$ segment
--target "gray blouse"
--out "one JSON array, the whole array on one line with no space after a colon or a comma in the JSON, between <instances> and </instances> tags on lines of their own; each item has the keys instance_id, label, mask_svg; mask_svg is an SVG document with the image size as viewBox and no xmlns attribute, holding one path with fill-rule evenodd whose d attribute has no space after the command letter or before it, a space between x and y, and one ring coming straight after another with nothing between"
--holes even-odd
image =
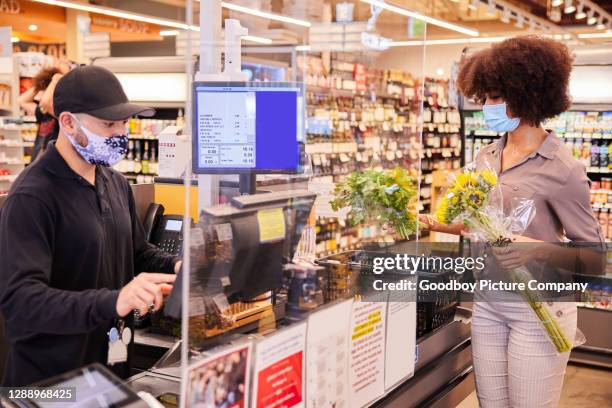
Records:
<instances>
[{"instance_id":1,"label":"gray blouse","mask_svg":"<svg viewBox=\"0 0 612 408\"><path fill-rule=\"evenodd\" d=\"M548 242L561 242L564 236L571 241L580 242L603 243L605 240L598 222L592 212L590 201L590 181L582 164L574 159L570 151L554 132L548 130L548 136L537 150L513 166L501 172L501 164L502 152L507 140L507 134L480 150L475 162L479 167L487 163L497 171L505 209L509 207L513 197L533 199L536 209L535 215L524 234L528 237Z\"/></svg>"}]
</instances>

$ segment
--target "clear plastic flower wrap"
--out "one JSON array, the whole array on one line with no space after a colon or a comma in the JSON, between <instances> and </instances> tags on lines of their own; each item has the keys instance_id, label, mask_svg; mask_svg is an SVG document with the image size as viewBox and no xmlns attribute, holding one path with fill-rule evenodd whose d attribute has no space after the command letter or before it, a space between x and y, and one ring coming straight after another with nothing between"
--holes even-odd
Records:
<instances>
[{"instance_id":1,"label":"clear plastic flower wrap","mask_svg":"<svg viewBox=\"0 0 612 408\"><path fill-rule=\"evenodd\" d=\"M467 227L470 238L486 243L492 247L504 247L512 244L512 235L523 235L535 214L535 206L533 200L527 198L515 197L508 201L508 207L504 208L503 199L496 172L487 162L478 168L474 165L467 166L451 180L449 188L440 201L435 214L438 221L445 224L449 224L461 222ZM514 283L523 283L524 290L520 291L522 298L527 302L535 316L540 322L548 337L559 353L570 351L572 344L545 303L541 294L536 290L528 289L527 283L534 278L526 266L521 266L508 271L510 277Z\"/></svg>"}]
</instances>

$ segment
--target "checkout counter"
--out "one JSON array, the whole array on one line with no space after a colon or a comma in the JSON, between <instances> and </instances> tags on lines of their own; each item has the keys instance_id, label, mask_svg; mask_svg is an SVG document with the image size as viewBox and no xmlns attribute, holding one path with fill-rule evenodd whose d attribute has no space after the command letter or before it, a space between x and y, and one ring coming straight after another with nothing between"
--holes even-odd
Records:
<instances>
[{"instance_id":1,"label":"checkout counter","mask_svg":"<svg viewBox=\"0 0 612 408\"><path fill-rule=\"evenodd\" d=\"M369 405L378 406L402 407L419 406L454 407L474 391L474 380L470 339L470 328L471 312L469 308L457 307L455 316L442 325L416 339L416 344L414 374L375 400ZM180 392L180 345L175 337L159 334L149 328L136 330L135 337L134 375L125 382L135 392L144 391L156 397L167 406L172 406ZM182 186L164 185L146 185L134 186L134 190L137 206L141 211L147 208L152 197L172 208L176 208L176 203L163 201L173 189L178 190L169 197L184 197ZM287 313L275 311L275 320L278 327L284 326L287 321L305 318L304 313L298 312L298 318L291 314L290 307L286 307ZM220 346L240 338L241 334L231 335L222 337L220 342L210 341L211 347ZM256 324L235 332L259 332ZM316 309L309 313L318 313Z\"/></svg>"},{"instance_id":2,"label":"checkout counter","mask_svg":"<svg viewBox=\"0 0 612 408\"><path fill-rule=\"evenodd\" d=\"M470 337L470 310L459 307L444 324L417 337L413 373L366 405L372 406L408 407L416 406L454 407L474 390ZM122 383L131 394L150 399L151 396L164 406L169 407L177 406L181 388L180 339L150 327L134 330L133 375ZM193 340L190 333L190 346L199 341L199 348L204 356L247 337L262 339L273 334L277 328L290 327L292 323L308 320L309 315L315 314L329 305L321 304L308 310L290 305L291 296L276 291L276 286L273 291L277 295L271 303L265 319L256 318L222 334L204 339ZM133 186L137 211L143 222L147 223L152 202L164 204L167 213L182 212L181 200L176 201L176 197L184 197L182 184L150 184ZM295 203L296 199L289 193L278 192L269 194L281 198L271 203L244 200L209 210L208 215L225 222L232 219L234 233L238 224L246 222L246 213L259 209L277 206L288 208L287 202ZM294 250L315 198L302 192L302 203L292 208L293 223L288 223L285 229L293 234L284 245L271 244L265 251L279 257L278 262L279 268L285 249ZM255 268L260 275L254 280L243 282L242 287L232 287L227 298L231 303L248 301L243 296L256 297L269 288L271 281L253 291L254 287L266 281L263 277L275 272L275 267L266 272L263 264L256 265L252 258L250 266L225 270L230 274ZM233 235L234 246L248 246L239 236ZM242 253L241 258L249 258L253 252L247 248ZM215 278L208 281L207 288L215 287ZM145 406L140 399L129 402L140 404L127 406ZM243 226L243 234L250 234L249 228ZM307 383L308 371L306 367L303 381ZM215 274L219 268L214 267L210 270ZM153 400L148 406L158 406ZM264 197L266 193L250 197ZM262 325L261 320L266 320L268 324ZM236 275L232 280L237 282Z\"/></svg>"}]
</instances>

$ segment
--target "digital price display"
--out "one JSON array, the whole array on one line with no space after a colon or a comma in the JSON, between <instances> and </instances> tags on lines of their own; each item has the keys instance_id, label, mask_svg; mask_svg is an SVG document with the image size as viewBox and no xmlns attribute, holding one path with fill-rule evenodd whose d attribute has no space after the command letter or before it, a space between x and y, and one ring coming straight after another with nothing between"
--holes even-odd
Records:
<instances>
[{"instance_id":1,"label":"digital price display","mask_svg":"<svg viewBox=\"0 0 612 408\"><path fill-rule=\"evenodd\" d=\"M193 171L200 174L213 173L296 173L300 166L300 149L303 111L300 88L287 83L218 83L196 82L194 86L193 151Z\"/></svg>"}]
</instances>

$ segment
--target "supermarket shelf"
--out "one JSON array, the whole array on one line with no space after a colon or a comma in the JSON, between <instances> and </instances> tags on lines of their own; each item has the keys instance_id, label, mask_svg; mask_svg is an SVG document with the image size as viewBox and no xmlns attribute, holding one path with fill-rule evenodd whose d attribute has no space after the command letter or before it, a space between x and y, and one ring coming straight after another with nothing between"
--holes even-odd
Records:
<instances>
[{"instance_id":1,"label":"supermarket shelf","mask_svg":"<svg viewBox=\"0 0 612 408\"><path fill-rule=\"evenodd\" d=\"M0 182L14 182L17 177L17 175L2 175L4 176L0 176Z\"/></svg>"},{"instance_id":2,"label":"supermarket shelf","mask_svg":"<svg viewBox=\"0 0 612 408\"><path fill-rule=\"evenodd\" d=\"M35 143L31 142L9 143L4 142L0 142L0 147L14 148L29 147L33 147Z\"/></svg>"},{"instance_id":3,"label":"supermarket shelf","mask_svg":"<svg viewBox=\"0 0 612 408\"><path fill-rule=\"evenodd\" d=\"M129 139L136 140L151 140L156 141L158 140L157 136L152 135L150 136L139 134L129 134L128 137Z\"/></svg>"},{"instance_id":4,"label":"supermarket shelf","mask_svg":"<svg viewBox=\"0 0 612 408\"><path fill-rule=\"evenodd\" d=\"M611 169L607 168L589 167L587 169L587 173L600 174L612 173Z\"/></svg>"},{"instance_id":5,"label":"supermarket shelf","mask_svg":"<svg viewBox=\"0 0 612 408\"><path fill-rule=\"evenodd\" d=\"M4 160L6 161L0 161L0 164L3 165L23 165L27 163L22 160L23 161L8 161Z\"/></svg>"}]
</instances>

